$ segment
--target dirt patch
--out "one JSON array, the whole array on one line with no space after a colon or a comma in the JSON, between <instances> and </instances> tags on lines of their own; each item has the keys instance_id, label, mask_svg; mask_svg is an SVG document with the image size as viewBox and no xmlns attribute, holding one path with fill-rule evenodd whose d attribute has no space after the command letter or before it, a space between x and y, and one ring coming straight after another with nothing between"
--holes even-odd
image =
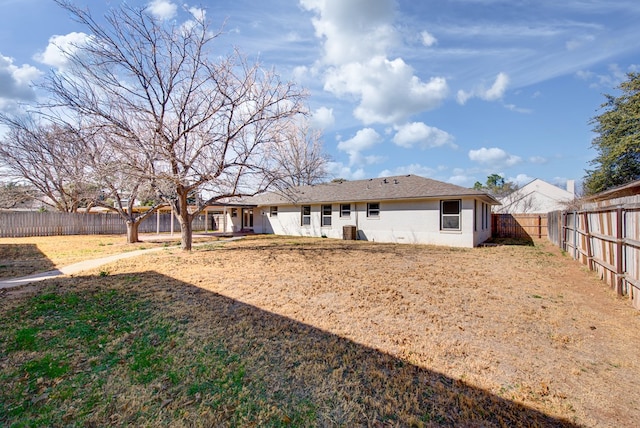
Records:
<instances>
[{"instance_id":1,"label":"dirt patch","mask_svg":"<svg viewBox=\"0 0 640 428\"><path fill-rule=\"evenodd\" d=\"M198 248L189 254L171 250L117 262L108 267L111 276L152 271L199 288L198 293L156 291L161 284L131 283L126 286L147 291L174 311L173 317L190 319L194 336L206 337L215 328L220 328L220 308L215 302L215 295L227 299L226 311L233 311L233 302L309 327L399 361L489 394L557 418L564 418L584 426L634 426L640 416L640 406L633 392L640 390L640 364L638 360L640 316L625 299L619 299L596 277L546 242L537 242L535 246L504 246L470 249L351 242L323 239L258 237L230 243ZM403 381L400 368L375 366L369 371L363 367L358 382L337 369L329 377L320 350L307 343L307 350L286 341L292 333L282 326L263 338L250 334L252 322L229 315L227 336L236 338L239 353L268 340L279 345L269 352L275 359L261 362L268 379L270 366L273 372L270 387L277 388L286 372L287 384L314 390L312 399L322 402L323 393L332 395L320 420L337 424L364 423L361 412L374 406L368 388L384 388L390 374L397 373L394 384ZM381 392L377 406L409 406L411 395L386 399ZM349 354L327 350L327 359L349 359ZM463 400L461 389L447 399ZM406 385L404 391L421 390L419 386ZM466 408L461 401L450 408ZM353 385L366 381L371 387ZM342 384L346 378L355 384ZM439 388L431 384L430 392Z\"/></svg>"}]
</instances>

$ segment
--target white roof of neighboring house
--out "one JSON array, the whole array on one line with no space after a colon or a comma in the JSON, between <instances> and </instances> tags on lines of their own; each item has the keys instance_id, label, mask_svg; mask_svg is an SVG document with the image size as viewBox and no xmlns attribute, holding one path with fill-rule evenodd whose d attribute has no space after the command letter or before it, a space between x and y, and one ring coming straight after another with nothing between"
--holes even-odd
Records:
<instances>
[{"instance_id":1,"label":"white roof of neighboring house","mask_svg":"<svg viewBox=\"0 0 640 428\"><path fill-rule=\"evenodd\" d=\"M551 184L541 179L534 179L534 180L508 195L500 199L502 206L496 211L503 213L545 213L564 209L566 203L572 201L575 197L574 193ZM567 184L568 188L573 189L574 184L573 180L569 180Z\"/></svg>"},{"instance_id":2,"label":"white roof of neighboring house","mask_svg":"<svg viewBox=\"0 0 640 428\"><path fill-rule=\"evenodd\" d=\"M291 188L281 192L270 192L252 197L243 199L243 202L259 205L284 205L308 203L328 203L415 199L475 197L484 200L488 203L494 205L500 204L494 198L484 192L410 174L401 176L386 177L352 181L338 181L314 185Z\"/></svg>"}]
</instances>

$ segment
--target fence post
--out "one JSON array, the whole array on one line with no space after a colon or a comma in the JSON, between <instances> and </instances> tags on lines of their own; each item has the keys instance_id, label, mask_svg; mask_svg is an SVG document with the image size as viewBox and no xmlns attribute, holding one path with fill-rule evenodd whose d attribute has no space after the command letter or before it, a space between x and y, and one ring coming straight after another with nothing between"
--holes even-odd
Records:
<instances>
[{"instance_id":1,"label":"fence post","mask_svg":"<svg viewBox=\"0 0 640 428\"><path fill-rule=\"evenodd\" d=\"M593 270L593 258L591 244L591 239L589 223L589 214L586 210L584 213L583 211L584 227L585 237L586 241L585 244L585 248L587 260L587 265L589 270Z\"/></svg>"},{"instance_id":2,"label":"fence post","mask_svg":"<svg viewBox=\"0 0 640 428\"><path fill-rule=\"evenodd\" d=\"M623 280L624 278L623 265L623 208L622 207L618 207L616 211L616 281L616 292L619 296L623 294Z\"/></svg>"},{"instance_id":3,"label":"fence post","mask_svg":"<svg viewBox=\"0 0 640 428\"><path fill-rule=\"evenodd\" d=\"M541 215L538 215L538 238L541 239L542 237L542 219Z\"/></svg>"}]
</instances>

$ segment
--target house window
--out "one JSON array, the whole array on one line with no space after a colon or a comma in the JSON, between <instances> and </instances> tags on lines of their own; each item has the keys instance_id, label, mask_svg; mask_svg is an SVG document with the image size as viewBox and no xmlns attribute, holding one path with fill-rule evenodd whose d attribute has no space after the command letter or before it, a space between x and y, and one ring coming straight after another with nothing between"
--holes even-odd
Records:
<instances>
[{"instance_id":1,"label":"house window","mask_svg":"<svg viewBox=\"0 0 640 428\"><path fill-rule=\"evenodd\" d=\"M341 204L340 207L340 217L350 217L351 207L351 205L349 204Z\"/></svg>"},{"instance_id":2,"label":"house window","mask_svg":"<svg viewBox=\"0 0 640 428\"><path fill-rule=\"evenodd\" d=\"M302 206L301 209L301 225L303 226L307 226L311 224L311 206L307 205L308 206Z\"/></svg>"},{"instance_id":3,"label":"house window","mask_svg":"<svg viewBox=\"0 0 640 428\"><path fill-rule=\"evenodd\" d=\"M278 207L276 206L271 206L270 209L270 217L276 217L278 213Z\"/></svg>"},{"instance_id":4,"label":"house window","mask_svg":"<svg viewBox=\"0 0 640 428\"><path fill-rule=\"evenodd\" d=\"M485 218L486 214L485 203L482 203L481 208L481 224L482 230L486 229L486 220Z\"/></svg>"},{"instance_id":5,"label":"house window","mask_svg":"<svg viewBox=\"0 0 640 428\"><path fill-rule=\"evenodd\" d=\"M330 205L323 205L322 208L322 226L331 226L332 220L332 206Z\"/></svg>"},{"instance_id":6,"label":"house window","mask_svg":"<svg viewBox=\"0 0 640 428\"><path fill-rule=\"evenodd\" d=\"M486 223L485 224L485 229L489 229L490 213L489 208L489 204L484 204L486 213L485 216Z\"/></svg>"},{"instance_id":7,"label":"house window","mask_svg":"<svg viewBox=\"0 0 640 428\"><path fill-rule=\"evenodd\" d=\"M474 231L477 231L478 229L477 224L478 226L477 202L478 201L474 199L474 209L473 213L474 219Z\"/></svg>"},{"instance_id":8,"label":"house window","mask_svg":"<svg viewBox=\"0 0 640 428\"><path fill-rule=\"evenodd\" d=\"M238 209L236 208L232 208L231 211L231 217L237 217L238 215Z\"/></svg>"},{"instance_id":9,"label":"house window","mask_svg":"<svg viewBox=\"0 0 640 428\"><path fill-rule=\"evenodd\" d=\"M367 206L367 217L379 217L380 209L380 204L376 202L377 203L368 203Z\"/></svg>"},{"instance_id":10,"label":"house window","mask_svg":"<svg viewBox=\"0 0 640 428\"><path fill-rule=\"evenodd\" d=\"M461 200L441 200L441 230L461 230Z\"/></svg>"}]
</instances>

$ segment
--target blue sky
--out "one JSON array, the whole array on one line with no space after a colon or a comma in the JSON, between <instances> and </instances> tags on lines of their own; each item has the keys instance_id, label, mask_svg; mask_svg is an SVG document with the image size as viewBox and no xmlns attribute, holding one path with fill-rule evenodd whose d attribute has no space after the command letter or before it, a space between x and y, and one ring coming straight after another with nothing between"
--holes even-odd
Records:
<instances>
[{"instance_id":1,"label":"blue sky","mask_svg":"<svg viewBox=\"0 0 640 428\"><path fill-rule=\"evenodd\" d=\"M494 173L522 185L536 177L563 186L567 179L581 180L595 154L590 147L593 136L589 119L596 115L606 93L613 93L627 72L640 70L640 3L636 0L424 0L333 0L205 1L185 4L165 0L143 1L129 0L128 4L145 6L160 18L187 21L190 7L203 8L213 27L225 27L215 46L222 54L234 47L308 89L313 126L323 129L324 146L332 159L330 166L333 177L352 179L412 173L468 187ZM38 96L30 85L50 69L62 65L54 47L83 37L82 30L52 0L0 0L0 111L15 111ZM88 5L94 15L101 16L107 8L117 6L120 1L76 0L76 5Z\"/></svg>"}]
</instances>

